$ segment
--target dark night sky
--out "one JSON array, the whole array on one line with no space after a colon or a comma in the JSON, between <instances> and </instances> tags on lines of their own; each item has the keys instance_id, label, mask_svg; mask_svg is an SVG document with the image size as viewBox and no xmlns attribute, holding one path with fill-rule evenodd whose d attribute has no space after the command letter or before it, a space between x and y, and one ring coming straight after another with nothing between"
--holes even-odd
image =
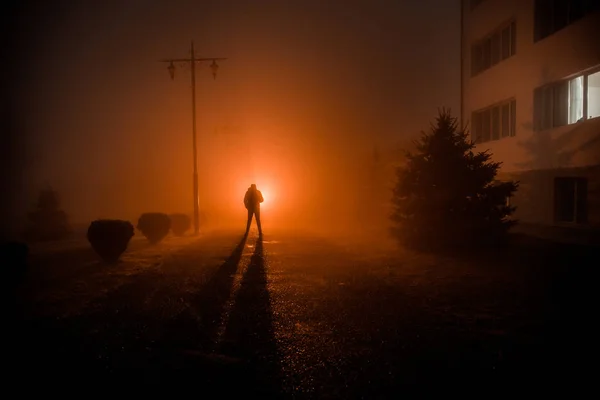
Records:
<instances>
[{"instance_id":1,"label":"dark night sky","mask_svg":"<svg viewBox=\"0 0 600 400\"><path fill-rule=\"evenodd\" d=\"M60 191L65 207L75 222L102 217L130 218L143 209L182 209L189 203L191 114L189 72L179 68L173 82L159 58L188 56L190 40L194 39L198 55L228 57L214 82L207 67L198 70L198 123L200 171L225 168L235 152L224 153L224 148L241 144L262 148L248 156L255 162L280 169L282 163L265 160L279 148L300 149L287 161L297 166L286 166L294 177L304 162L306 174L314 177L325 166L332 181L360 149L391 145L426 128L440 105L458 111L459 87L459 0L242 1L143 1L79 1L22 1L5 15L5 73L5 144L2 151L5 176L3 184L10 191L12 203L4 208L15 221L31 206L37 191L48 183ZM218 126L237 125L246 133L236 144L224 144L212 134ZM221 190L206 172L202 177L202 185ZM315 179L304 183L318 185Z\"/></svg>"}]
</instances>

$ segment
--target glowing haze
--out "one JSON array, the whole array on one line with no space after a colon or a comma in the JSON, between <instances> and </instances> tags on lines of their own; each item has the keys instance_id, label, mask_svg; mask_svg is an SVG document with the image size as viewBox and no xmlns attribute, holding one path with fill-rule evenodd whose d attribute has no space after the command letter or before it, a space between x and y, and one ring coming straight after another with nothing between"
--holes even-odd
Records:
<instances>
[{"instance_id":1,"label":"glowing haze","mask_svg":"<svg viewBox=\"0 0 600 400\"><path fill-rule=\"evenodd\" d=\"M370 207L369 162L375 146L384 153L426 127L439 106L449 106L458 111L458 1L415 0L409 1L164 1L32 2L22 7L14 23L21 35L12 42L14 50L12 93L14 128L23 134L14 146L23 182L13 188L20 206L13 215L24 216L39 189L49 184L58 190L71 221L86 223L95 218L123 218L133 220L145 211L192 212L191 88L189 69L177 64L173 82L160 58L188 57L190 41L194 40L198 57L229 57L221 63L216 81L205 64L197 68L197 116L200 207L214 225L244 224L243 192L254 182L265 196L263 218L265 227L311 227L344 229L355 223L360 210Z\"/></svg>"}]
</instances>

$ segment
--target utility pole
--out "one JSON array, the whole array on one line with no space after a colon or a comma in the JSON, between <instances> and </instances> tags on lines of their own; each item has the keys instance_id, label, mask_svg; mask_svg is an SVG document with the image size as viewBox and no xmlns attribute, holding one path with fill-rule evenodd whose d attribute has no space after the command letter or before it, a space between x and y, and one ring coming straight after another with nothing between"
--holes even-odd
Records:
<instances>
[{"instance_id":1,"label":"utility pole","mask_svg":"<svg viewBox=\"0 0 600 400\"><path fill-rule=\"evenodd\" d=\"M173 81L175 74L175 67L174 63L181 63L183 66L189 64L191 68L192 102L192 135L193 157L193 190L194 212L194 231L195 235L199 235L199 186L198 181L197 158L196 118L196 96L195 89L196 85L195 78L195 68L197 64L207 61L212 61L210 66L214 80L216 77L219 66L216 61L219 60L226 60L226 58L219 57L201 58L195 58L194 45L192 40L190 51L190 58L164 59L159 61L169 63L168 70Z\"/></svg>"}]
</instances>

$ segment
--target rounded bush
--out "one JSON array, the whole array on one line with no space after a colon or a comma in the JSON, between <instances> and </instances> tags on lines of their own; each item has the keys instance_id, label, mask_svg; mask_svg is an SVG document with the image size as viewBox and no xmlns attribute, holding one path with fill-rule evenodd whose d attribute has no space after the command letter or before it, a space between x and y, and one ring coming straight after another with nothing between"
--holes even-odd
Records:
<instances>
[{"instance_id":1,"label":"rounded bush","mask_svg":"<svg viewBox=\"0 0 600 400\"><path fill-rule=\"evenodd\" d=\"M179 236L183 236L191 227L191 219L188 215L180 213L170 214L171 225L171 229L174 235Z\"/></svg>"},{"instance_id":2,"label":"rounded bush","mask_svg":"<svg viewBox=\"0 0 600 400\"><path fill-rule=\"evenodd\" d=\"M0 265L2 265L4 270L3 274L7 278L3 280L6 285L15 288L24 281L27 273L27 264L29 252L29 248L27 244L20 242L9 241L11 242L3 242L0 247Z\"/></svg>"},{"instance_id":3,"label":"rounded bush","mask_svg":"<svg viewBox=\"0 0 600 400\"><path fill-rule=\"evenodd\" d=\"M143 213L138 220L137 228L153 244L161 241L169 232L171 228L171 220L167 214L161 213Z\"/></svg>"},{"instance_id":4,"label":"rounded bush","mask_svg":"<svg viewBox=\"0 0 600 400\"><path fill-rule=\"evenodd\" d=\"M106 262L111 263L115 263L126 250L130 240L134 235L134 227L129 221L119 220L96 220L91 223L87 232L87 238L95 252Z\"/></svg>"}]
</instances>

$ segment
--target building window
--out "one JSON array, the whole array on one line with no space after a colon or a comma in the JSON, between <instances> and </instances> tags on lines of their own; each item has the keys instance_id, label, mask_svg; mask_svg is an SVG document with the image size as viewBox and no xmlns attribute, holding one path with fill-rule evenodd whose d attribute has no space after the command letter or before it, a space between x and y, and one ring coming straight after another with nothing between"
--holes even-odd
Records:
<instances>
[{"instance_id":1,"label":"building window","mask_svg":"<svg viewBox=\"0 0 600 400\"><path fill-rule=\"evenodd\" d=\"M583 119L584 115L583 103L584 81L583 76L580 76L569 81L568 98L568 108L569 112L568 121L569 124L575 123Z\"/></svg>"},{"instance_id":2,"label":"building window","mask_svg":"<svg viewBox=\"0 0 600 400\"><path fill-rule=\"evenodd\" d=\"M600 71L596 72L587 76L587 118L595 118L600 117Z\"/></svg>"},{"instance_id":3,"label":"building window","mask_svg":"<svg viewBox=\"0 0 600 400\"><path fill-rule=\"evenodd\" d=\"M472 76L476 75L481 72L488 69L502 61L508 58L516 53L516 23L514 20L509 23L504 25L499 29L497 29L485 38L472 45L471 56L471 72Z\"/></svg>"},{"instance_id":4,"label":"building window","mask_svg":"<svg viewBox=\"0 0 600 400\"><path fill-rule=\"evenodd\" d=\"M594 73L581 75L574 78L557 82L538 88L534 91L534 126L535 130L540 131L576 123L586 119L600 116L600 71Z\"/></svg>"},{"instance_id":5,"label":"building window","mask_svg":"<svg viewBox=\"0 0 600 400\"><path fill-rule=\"evenodd\" d=\"M600 10L600 2L596 0L535 0L535 16L534 39L536 41L543 39L562 29L570 24L595 11Z\"/></svg>"},{"instance_id":6,"label":"building window","mask_svg":"<svg viewBox=\"0 0 600 400\"><path fill-rule=\"evenodd\" d=\"M516 99L511 99L484 109L478 110L472 113L472 125L471 129L472 141L475 143L481 143L499 139L510 136L515 136L516 132Z\"/></svg>"},{"instance_id":7,"label":"building window","mask_svg":"<svg viewBox=\"0 0 600 400\"><path fill-rule=\"evenodd\" d=\"M578 177L557 177L554 181L554 196L555 222L582 223L587 222L587 179Z\"/></svg>"}]
</instances>

